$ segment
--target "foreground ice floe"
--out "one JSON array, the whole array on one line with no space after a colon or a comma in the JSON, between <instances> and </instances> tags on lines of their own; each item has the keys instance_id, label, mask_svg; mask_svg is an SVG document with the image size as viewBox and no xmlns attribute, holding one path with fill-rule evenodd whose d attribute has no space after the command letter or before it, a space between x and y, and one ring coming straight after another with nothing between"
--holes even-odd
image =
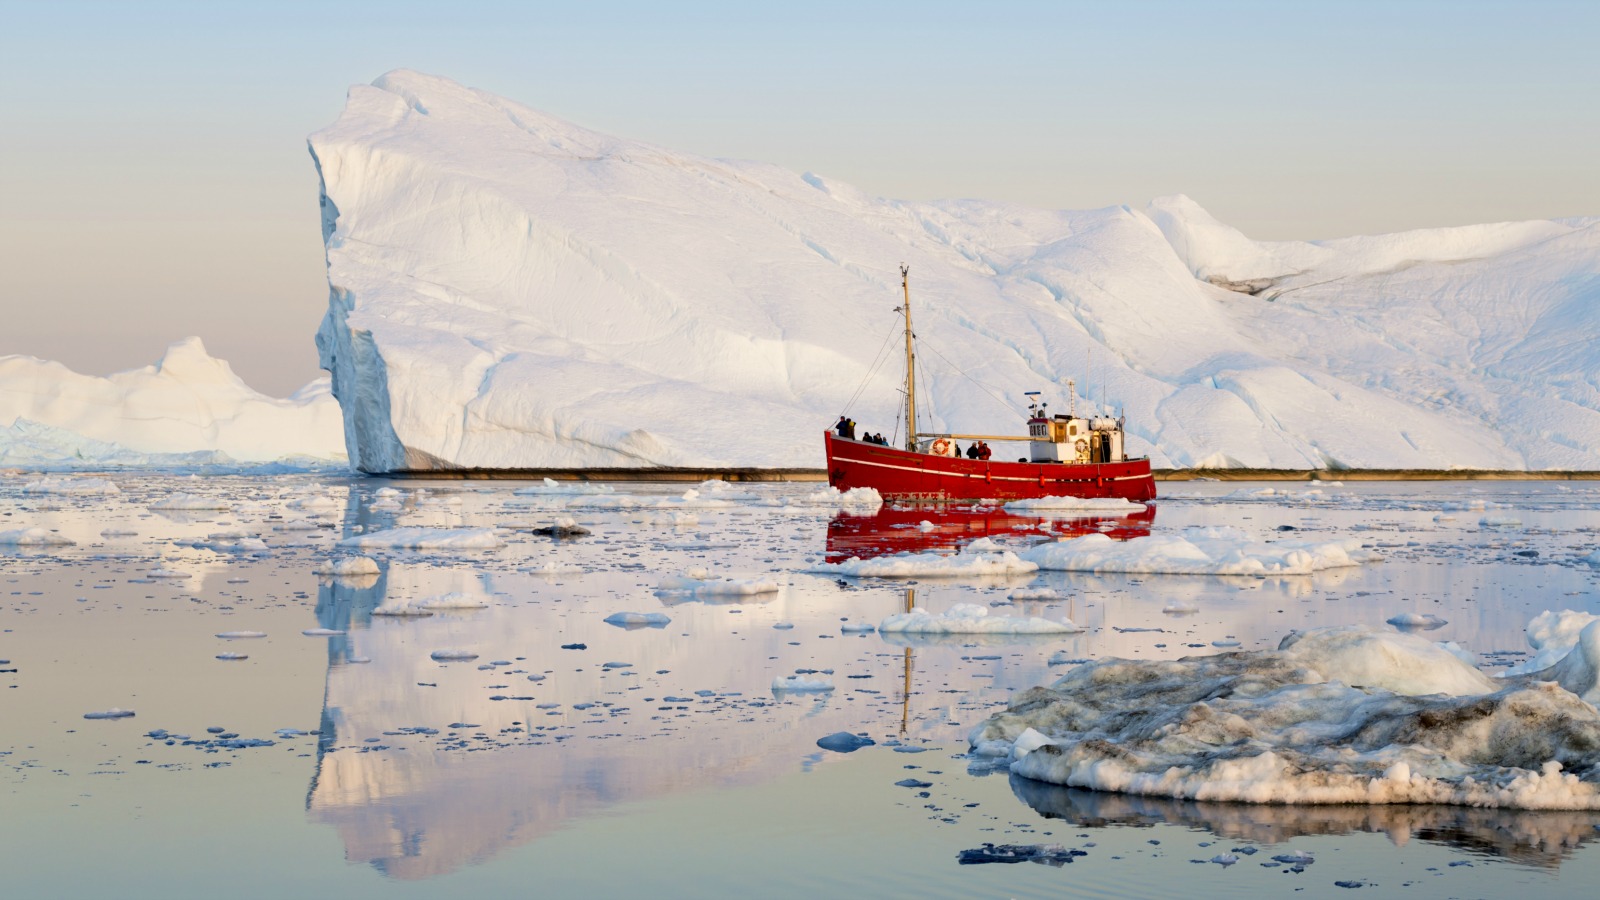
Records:
<instances>
[{"instance_id":1,"label":"foreground ice floe","mask_svg":"<svg viewBox=\"0 0 1600 900\"><path fill-rule=\"evenodd\" d=\"M884 633L961 634L1059 634L1080 632L1086 630L1069 620L1049 620L1038 617L991 616L988 607L975 604L957 603L944 613L934 613L922 608L914 608L909 612L890 615L879 624L878 630Z\"/></svg>"},{"instance_id":2,"label":"foreground ice floe","mask_svg":"<svg viewBox=\"0 0 1600 900\"><path fill-rule=\"evenodd\" d=\"M1416 636L1348 626L1290 634L1276 650L1228 653L1170 661L1103 660L1077 666L1050 687L1031 688L971 733L968 740L978 755L1006 757L1017 775L1061 785L1186 799L1278 803L1446 803L1538 809L1600 809L1600 711L1577 694L1542 677L1593 687L1600 660L1600 626L1585 628L1576 650L1544 674L1504 682L1490 678L1448 651Z\"/></svg>"},{"instance_id":3,"label":"foreground ice floe","mask_svg":"<svg viewBox=\"0 0 1600 900\"><path fill-rule=\"evenodd\" d=\"M365 556L354 556L325 560L316 566L314 573L323 576L341 578L356 578L381 574L377 562Z\"/></svg>"},{"instance_id":4,"label":"foreground ice floe","mask_svg":"<svg viewBox=\"0 0 1600 900\"><path fill-rule=\"evenodd\" d=\"M1306 574L1326 569L1358 565L1380 559L1377 553L1362 548L1359 540L1347 539L1317 542L1293 540L1261 541L1234 527L1187 528L1177 534L1153 535L1118 542L1103 534L1091 534L1033 547L1020 555L1042 569L1110 573L1230 575L1252 576Z\"/></svg>"},{"instance_id":5,"label":"foreground ice floe","mask_svg":"<svg viewBox=\"0 0 1600 900\"><path fill-rule=\"evenodd\" d=\"M1600 620L1600 616L1575 610L1545 611L1532 619L1526 627L1527 642L1536 653L1531 658L1500 673L1501 677L1510 677L1538 672L1549 668L1567 656L1578 643L1581 633L1592 623Z\"/></svg>"},{"instance_id":6,"label":"foreground ice floe","mask_svg":"<svg viewBox=\"0 0 1600 900\"><path fill-rule=\"evenodd\" d=\"M1038 565L1009 550L1003 550L991 540L980 537L952 556L929 552L908 552L866 559L855 557L836 563L818 563L805 570L813 573L838 576L887 578L958 577L1025 574L1037 571Z\"/></svg>"}]
</instances>

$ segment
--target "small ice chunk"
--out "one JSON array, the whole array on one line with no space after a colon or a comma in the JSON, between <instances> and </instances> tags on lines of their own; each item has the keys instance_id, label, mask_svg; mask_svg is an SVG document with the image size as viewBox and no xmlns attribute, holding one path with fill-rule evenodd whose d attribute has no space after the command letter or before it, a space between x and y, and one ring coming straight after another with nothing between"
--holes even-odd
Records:
<instances>
[{"instance_id":1,"label":"small ice chunk","mask_svg":"<svg viewBox=\"0 0 1600 900\"><path fill-rule=\"evenodd\" d=\"M1439 628L1449 624L1446 620L1431 614L1404 613L1395 615L1386 620L1387 623L1401 629L1431 630Z\"/></svg>"},{"instance_id":2,"label":"small ice chunk","mask_svg":"<svg viewBox=\"0 0 1600 900\"><path fill-rule=\"evenodd\" d=\"M225 652L216 655L215 659L226 661L236 661L248 659L248 654L232 652Z\"/></svg>"},{"instance_id":3,"label":"small ice chunk","mask_svg":"<svg viewBox=\"0 0 1600 900\"><path fill-rule=\"evenodd\" d=\"M862 736L842 731L822 737L816 743L820 748L834 752L845 753L853 752L864 747L875 745L875 740Z\"/></svg>"},{"instance_id":4,"label":"small ice chunk","mask_svg":"<svg viewBox=\"0 0 1600 900\"><path fill-rule=\"evenodd\" d=\"M217 633L215 637L229 640L266 638L267 632L255 631L241 630Z\"/></svg>"},{"instance_id":5,"label":"small ice chunk","mask_svg":"<svg viewBox=\"0 0 1600 900\"><path fill-rule=\"evenodd\" d=\"M113 708L109 710L85 713L83 718L88 719L115 719L131 717L135 716L135 711L118 708Z\"/></svg>"},{"instance_id":6,"label":"small ice chunk","mask_svg":"<svg viewBox=\"0 0 1600 900\"><path fill-rule=\"evenodd\" d=\"M345 630L324 628L313 628L311 629L306 629L301 632L304 636L318 637L341 636L347 633Z\"/></svg>"},{"instance_id":7,"label":"small ice chunk","mask_svg":"<svg viewBox=\"0 0 1600 900\"><path fill-rule=\"evenodd\" d=\"M442 649L430 653L432 660L444 662L451 661L469 661L478 658L478 653L469 650L459 649Z\"/></svg>"},{"instance_id":8,"label":"small ice chunk","mask_svg":"<svg viewBox=\"0 0 1600 900\"><path fill-rule=\"evenodd\" d=\"M333 577L358 577L381 574L377 562L363 555L324 560L314 570L314 574Z\"/></svg>"},{"instance_id":9,"label":"small ice chunk","mask_svg":"<svg viewBox=\"0 0 1600 900\"><path fill-rule=\"evenodd\" d=\"M626 628L646 627L661 628L669 624L671 620L667 615L660 613L619 612L606 617L603 621L614 626Z\"/></svg>"},{"instance_id":10,"label":"small ice chunk","mask_svg":"<svg viewBox=\"0 0 1600 900\"><path fill-rule=\"evenodd\" d=\"M774 679L771 688L774 693L797 692L830 692L835 690L834 684L828 681L819 679L808 679L801 675L793 675L785 677L781 676Z\"/></svg>"}]
</instances>

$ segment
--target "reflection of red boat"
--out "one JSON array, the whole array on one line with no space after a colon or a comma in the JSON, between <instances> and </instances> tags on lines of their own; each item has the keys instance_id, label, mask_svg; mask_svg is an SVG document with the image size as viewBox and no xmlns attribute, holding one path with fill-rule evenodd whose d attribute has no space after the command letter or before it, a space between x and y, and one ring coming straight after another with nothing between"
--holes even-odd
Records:
<instances>
[{"instance_id":1,"label":"reflection of red boat","mask_svg":"<svg viewBox=\"0 0 1600 900\"><path fill-rule=\"evenodd\" d=\"M906 409L907 435L904 448L860 440L832 432L824 435L830 485L840 490L862 487L874 488L887 500L1003 500L1057 496L1151 500L1157 496L1148 458L1127 458L1123 420L1106 416L1078 417L1075 408L1067 415L1052 415L1036 400L1029 408L1028 437L920 432L916 428L914 337L909 304L908 268L902 266L906 351ZM1016 461L962 458L958 441L1024 443L1029 453Z\"/></svg>"},{"instance_id":2,"label":"reflection of red boat","mask_svg":"<svg viewBox=\"0 0 1600 900\"><path fill-rule=\"evenodd\" d=\"M886 506L873 516L838 514L828 524L825 560L831 563L854 557L864 559L904 552L954 552L978 538L1033 537L1065 538L1100 532L1120 541L1149 535L1155 515L1155 506L1122 516L1098 515L1056 518L1017 515L998 507L948 505L943 503L908 506Z\"/></svg>"}]
</instances>

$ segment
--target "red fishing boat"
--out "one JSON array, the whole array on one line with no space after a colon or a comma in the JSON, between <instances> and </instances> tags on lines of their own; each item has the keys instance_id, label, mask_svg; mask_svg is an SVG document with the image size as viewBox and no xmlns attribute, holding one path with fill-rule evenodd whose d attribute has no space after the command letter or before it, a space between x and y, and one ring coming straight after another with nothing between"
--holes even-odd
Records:
<instances>
[{"instance_id":1,"label":"red fishing boat","mask_svg":"<svg viewBox=\"0 0 1600 900\"><path fill-rule=\"evenodd\" d=\"M842 416L840 427L824 433L830 485L841 491L864 486L875 489L887 500L947 501L1002 500L1063 496L1086 498L1120 498L1132 501L1151 501L1157 496L1148 458L1129 458L1125 453L1124 419L1101 415L1079 417L1075 408L1067 414L1050 415L1032 391L1025 436L921 432L916 429L915 355L908 281L909 268L902 266L904 305L898 309L905 321L906 375L905 383L907 432L904 448L856 439ZM1014 462L997 459L972 459L958 455L958 441L1026 445L1026 454Z\"/></svg>"}]
</instances>

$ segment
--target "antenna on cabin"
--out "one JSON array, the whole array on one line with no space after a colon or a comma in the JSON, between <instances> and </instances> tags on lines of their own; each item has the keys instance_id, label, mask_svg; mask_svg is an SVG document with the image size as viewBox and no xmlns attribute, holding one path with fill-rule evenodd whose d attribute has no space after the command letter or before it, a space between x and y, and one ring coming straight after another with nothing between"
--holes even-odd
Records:
<instances>
[{"instance_id":1,"label":"antenna on cabin","mask_svg":"<svg viewBox=\"0 0 1600 900\"><path fill-rule=\"evenodd\" d=\"M1076 406L1075 379L1069 378L1068 383L1070 400L1071 404L1069 412L1072 417L1076 418L1075 410Z\"/></svg>"}]
</instances>

